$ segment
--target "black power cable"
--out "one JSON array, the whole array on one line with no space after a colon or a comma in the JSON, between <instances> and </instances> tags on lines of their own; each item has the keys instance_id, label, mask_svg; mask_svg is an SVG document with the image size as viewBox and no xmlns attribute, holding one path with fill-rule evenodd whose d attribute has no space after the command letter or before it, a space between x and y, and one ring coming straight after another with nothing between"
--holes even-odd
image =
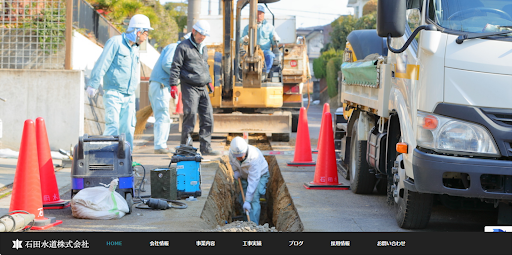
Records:
<instances>
[{"instance_id":1,"label":"black power cable","mask_svg":"<svg viewBox=\"0 0 512 255\"><path fill-rule=\"evenodd\" d=\"M158 209L163 210L171 208L180 209L185 209L189 206L186 203L174 200L163 199L155 198L150 198L150 196L151 195L141 196L140 194L142 190L142 186L144 182L146 173L146 171L145 167L141 164L138 164L143 168L144 172L141 182L138 189L135 190L139 191L137 193L137 197L139 202L135 205L136 208L141 209ZM149 199L146 200L142 198L149 198ZM145 204L146 206L141 206ZM175 204L177 205L172 205Z\"/></svg>"}]
</instances>

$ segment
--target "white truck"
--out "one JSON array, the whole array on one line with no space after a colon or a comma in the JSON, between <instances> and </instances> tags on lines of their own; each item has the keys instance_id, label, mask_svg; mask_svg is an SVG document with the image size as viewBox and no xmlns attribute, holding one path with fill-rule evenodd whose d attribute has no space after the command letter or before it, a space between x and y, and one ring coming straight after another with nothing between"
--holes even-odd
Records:
<instances>
[{"instance_id":1,"label":"white truck","mask_svg":"<svg viewBox=\"0 0 512 255\"><path fill-rule=\"evenodd\" d=\"M349 180L353 193L366 194L376 191L388 195L388 202L396 207L396 219L399 226L406 229L425 228L429 222L433 200L452 208L467 209L487 207L498 212L498 225L512 225L512 0L378 0L377 30L353 31L349 36L342 67L341 100L347 122L337 120L336 129L346 135L338 141L340 152L339 168ZM378 53L365 59L370 53Z\"/></svg>"}]
</instances>

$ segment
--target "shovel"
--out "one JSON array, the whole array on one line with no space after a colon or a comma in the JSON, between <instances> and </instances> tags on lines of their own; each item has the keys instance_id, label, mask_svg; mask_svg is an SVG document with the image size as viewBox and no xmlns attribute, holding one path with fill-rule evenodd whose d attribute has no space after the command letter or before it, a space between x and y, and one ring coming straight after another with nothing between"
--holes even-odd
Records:
<instances>
[{"instance_id":1,"label":"shovel","mask_svg":"<svg viewBox=\"0 0 512 255\"><path fill-rule=\"evenodd\" d=\"M241 185L241 180L242 179L238 178L238 181L242 196L243 201L245 202L245 196L243 190L242 183ZM249 212L246 210L244 210L247 216L248 221L250 221L250 219Z\"/></svg>"}]
</instances>

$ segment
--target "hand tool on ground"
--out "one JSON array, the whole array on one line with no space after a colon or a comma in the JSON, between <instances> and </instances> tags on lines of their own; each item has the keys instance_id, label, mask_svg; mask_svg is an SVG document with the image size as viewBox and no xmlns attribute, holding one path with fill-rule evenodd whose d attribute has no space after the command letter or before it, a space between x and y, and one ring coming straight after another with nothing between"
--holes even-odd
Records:
<instances>
[{"instance_id":1,"label":"hand tool on ground","mask_svg":"<svg viewBox=\"0 0 512 255\"><path fill-rule=\"evenodd\" d=\"M69 156L67 157L71 160L73 160L73 158L69 153L62 149L59 149L59 153L61 153L62 155Z\"/></svg>"},{"instance_id":2,"label":"hand tool on ground","mask_svg":"<svg viewBox=\"0 0 512 255\"><path fill-rule=\"evenodd\" d=\"M242 195L243 202L245 202L245 196L243 190L242 183L241 185L241 180L242 179L238 178L239 188L240 186L240 191ZM247 216L248 221L250 221L250 219L249 212L246 210L244 210Z\"/></svg>"}]
</instances>

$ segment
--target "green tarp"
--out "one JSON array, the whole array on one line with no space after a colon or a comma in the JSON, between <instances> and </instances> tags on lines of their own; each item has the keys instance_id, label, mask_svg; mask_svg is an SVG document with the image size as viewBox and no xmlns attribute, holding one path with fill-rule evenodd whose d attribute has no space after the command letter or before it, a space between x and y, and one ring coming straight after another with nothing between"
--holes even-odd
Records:
<instances>
[{"instance_id":1,"label":"green tarp","mask_svg":"<svg viewBox=\"0 0 512 255\"><path fill-rule=\"evenodd\" d=\"M341 65L341 69L345 83L348 84L364 85L368 86L377 87L378 83L377 60L371 60L373 61L357 62L346 62Z\"/></svg>"}]
</instances>

